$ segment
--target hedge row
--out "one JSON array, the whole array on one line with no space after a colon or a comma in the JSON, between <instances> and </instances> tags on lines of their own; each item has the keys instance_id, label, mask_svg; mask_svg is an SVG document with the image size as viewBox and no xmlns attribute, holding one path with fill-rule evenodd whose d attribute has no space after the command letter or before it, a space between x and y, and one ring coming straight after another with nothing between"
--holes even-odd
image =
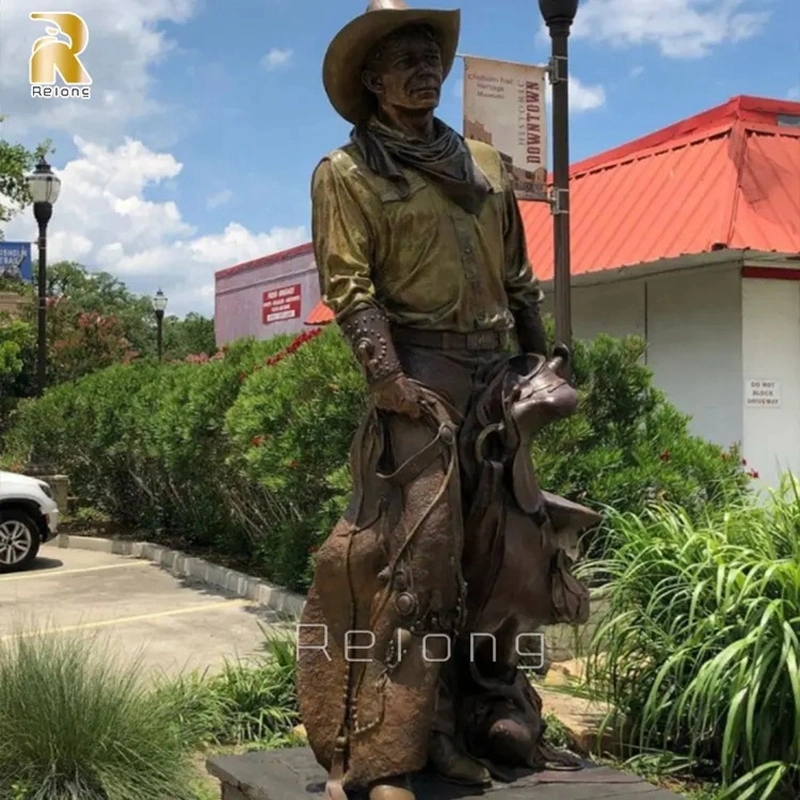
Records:
<instances>
[{"instance_id":1,"label":"hedge row","mask_svg":"<svg viewBox=\"0 0 800 800\"><path fill-rule=\"evenodd\" d=\"M145 530L150 537L181 537L187 547L232 555L260 575L300 591L308 587L313 549L326 537L346 503L350 485L347 460L350 442L364 408L364 384L348 347L335 327L289 339L283 336L266 342L240 341L211 358L191 356L187 363L158 365L151 362L118 365L48 391L42 398L24 403L16 413L4 442L4 463L22 470L33 462L68 473L75 493L122 524ZM545 488L590 505L637 513L658 499L678 503L694 515L746 492L748 481L736 449L725 450L689 434L688 418L678 412L652 384L650 372L640 363L645 343L637 339L616 340L603 336L590 343L575 343L575 378L582 400L579 414L548 429L535 447L535 459Z\"/></svg>"}]
</instances>

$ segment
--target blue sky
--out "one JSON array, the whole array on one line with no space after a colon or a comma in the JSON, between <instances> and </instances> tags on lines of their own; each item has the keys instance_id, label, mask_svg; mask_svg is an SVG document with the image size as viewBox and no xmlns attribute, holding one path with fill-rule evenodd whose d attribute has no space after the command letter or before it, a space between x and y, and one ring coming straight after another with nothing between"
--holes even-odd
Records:
<instances>
[{"instance_id":1,"label":"blue sky","mask_svg":"<svg viewBox=\"0 0 800 800\"><path fill-rule=\"evenodd\" d=\"M83 14L92 32L83 61L94 78L93 98L70 108L29 99L22 54L40 30L26 16L39 5L28 0L7 0L0 12L0 71L0 112L9 115L0 136L32 144L47 134L58 144L52 165L63 171L64 189L53 219L53 255L75 258L93 268L109 269L143 292L160 281L178 300L174 310L212 312L214 270L308 238L309 177L320 156L345 140L350 127L330 108L321 83L321 64L327 44L341 25L364 9L365 0L301 3L291 0L127 0L124 15L102 0L77 0L62 7ZM574 79L571 148L573 162L743 94L800 99L800 0L582 0L571 45L570 71ZM437 7L462 9L461 53L521 62L544 63L550 53L535 0L442 0ZM444 88L441 117L461 129L460 60ZM5 232L8 239L32 237L32 221L18 218Z\"/></svg>"}]
</instances>

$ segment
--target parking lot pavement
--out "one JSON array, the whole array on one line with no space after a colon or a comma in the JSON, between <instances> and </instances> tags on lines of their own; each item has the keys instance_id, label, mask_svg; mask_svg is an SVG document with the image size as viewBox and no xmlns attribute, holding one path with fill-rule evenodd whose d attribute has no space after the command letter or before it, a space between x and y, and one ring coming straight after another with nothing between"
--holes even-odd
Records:
<instances>
[{"instance_id":1,"label":"parking lot pavement","mask_svg":"<svg viewBox=\"0 0 800 800\"><path fill-rule=\"evenodd\" d=\"M269 626L275 620L267 611L246 600L227 597L209 587L188 584L148 561L129 557L44 545L32 570L21 573L0 575L0 643L26 631L43 630L52 635L81 633L96 636L126 661L141 655L145 669L163 670L172 674L186 670L220 668L226 658L245 657L256 652L264 637L258 623Z\"/></svg>"}]
</instances>

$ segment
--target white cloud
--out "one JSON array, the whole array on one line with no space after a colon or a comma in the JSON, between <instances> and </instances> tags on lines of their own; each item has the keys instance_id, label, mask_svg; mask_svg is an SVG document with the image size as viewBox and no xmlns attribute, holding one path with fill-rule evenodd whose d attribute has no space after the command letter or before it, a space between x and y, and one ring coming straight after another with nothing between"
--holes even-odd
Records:
<instances>
[{"instance_id":1,"label":"white cloud","mask_svg":"<svg viewBox=\"0 0 800 800\"><path fill-rule=\"evenodd\" d=\"M208 197L206 201L206 207L209 209L217 208L229 202L232 198L233 194L230 189L224 189Z\"/></svg>"},{"instance_id":2,"label":"white cloud","mask_svg":"<svg viewBox=\"0 0 800 800\"><path fill-rule=\"evenodd\" d=\"M47 22L30 20L29 13L36 6L28 0L3 0L1 13L0 91L7 120L4 124L4 136L19 138L41 133L53 134L60 131L98 141L110 142L124 133L126 121L152 114L160 110L149 94L151 83L149 68L171 50L173 44L158 27L165 22L183 23L192 15L197 0L130 0L110 6L107 0L72 0L66 5L70 11L83 17L89 29L89 40L81 59L93 82L91 100L75 100L31 98L28 72L31 47L36 38L44 34Z\"/></svg>"},{"instance_id":3,"label":"white cloud","mask_svg":"<svg viewBox=\"0 0 800 800\"><path fill-rule=\"evenodd\" d=\"M164 22L186 22L203 0L128 0L109 11L108 0L71 0L69 10L82 16L89 28L89 44L80 58L93 79L91 100L76 101L31 99L28 77L28 61L34 39L44 34L45 23L30 20L31 0L3 0L0 15L0 94L5 116L2 138L27 141L66 133L78 152L66 165L56 155L50 159L62 180L62 190L48 231L49 260L75 259L93 269L104 269L125 281L132 290L149 294L160 284L170 298L170 311L180 314L193 310L213 314L214 272L218 269L302 243L310 238L304 227L251 231L233 220L223 230L199 231L184 218L174 200L148 200L148 191L157 185L167 197L179 184L183 165L168 152L155 151L171 146L163 134L173 132L187 115L159 106L152 98L150 69L176 47L163 33ZM8 240L35 240L36 230L32 215L27 209L4 227ZM148 119L148 145L127 135L132 120ZM207 198L207 206L218 208L232 197L227 189ZM273 51L270 57L275 65L287 61L292 51ZM158 114L166 112L170 125L157 127Z\"/></svg>"},{"instance_id":4,"label":"white cloud","mask_svg":"<svg viewBox=\"0 0 800 800\"><path fill-rule=\"evenodd\" d=\"M605 105L606 99L605 91L602 85L586 85L582 83L576 78L570 77L569 82L569 100L570 110L578 113L596 109Z\"/></svg>"},{"instance_id":5,"label":"white cloud","mask_svg":"<svg viewBox=\"0 0 800 800\"><path fill-rule=\"evenodd\" d=\"M293 55L293 50L289 49L273 48L261 58L260 64L264 69L271 70L283 66L289 62Z\"/></svg>"},{"instance_id":6,"label":"white cloud","mask_svg":"<svg viewBox=\"0 0 800 800\"><path fill-rule=\"evenodd\" d=\"M630 78L634 78L638 77L644 73L645 69L643 66L636 66L631 69L630 74Z\"/></svg>"},{"instance_id":7,"label":"white cloud","mask_svg":"<svg viewBox=\"0 0 800 800\"><path fill-rule=\"evenodd\" d=\"M584 85L578 78L569 75L569 108L572 113L581 113L598 109L605 105L606 101L605 88L601 85ZM552 109L552 85L548 82L546 86L546 98L549 109Z\"/></svg>"},{"instance_id":8,"label":"white cloud","mask_svg":"<svg viewBox=\"0 0 800 800\"><path fill-rule=\"evenodd\" d=\"M800 85L792 88L788 91L787 96L788 100L800 101Z\"/></svg>"},{"instance_id":9,"label":"white cloud","mask_svg":"<svg viewBox=\"0 0 800 800\"><path fill-rule=\"evenodd\" d=\"M676 58L698 58L706 55L715 47L727 42L737 42L760 34L770 14L763 10L763 0L585 0L579 9L572 31L574 37L592 39L609 42L615 46L656 45L664 56Z\"/></svg>"},{"instance_id":10,"label":"white cloud","mask_svg":"<svg viewBox=\"0 0 800 800\"><path fill-rule=\"evenodd\" d=\"M174 201L155 201L144 199L148 188L176 179L184 166L170 154L154 152L140 142L127 138L122 145L112 149L75 137L78 156L56 171L63 182L48 233L48 255L50 260L77 260L91 268L105 270L125 281L132 290L148 294L160 285L170 298L170 312L182 314L193 309L207 315L213 314L213 275L216 270L303 243L309 239L306 227L276 228L263 232L252 231L233 221L220 232L201 234L183 218ZM5 228L6 240L34 240L35 223L29 209L13 219Z\"/></svg>"}]
</instances>

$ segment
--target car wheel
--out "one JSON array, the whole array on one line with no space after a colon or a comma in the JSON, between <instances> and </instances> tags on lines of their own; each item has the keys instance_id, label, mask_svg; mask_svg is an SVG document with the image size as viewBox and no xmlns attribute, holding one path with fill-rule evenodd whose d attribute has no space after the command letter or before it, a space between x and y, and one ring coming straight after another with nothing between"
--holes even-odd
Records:
<instances>
[{"instance_id":1,"label":"car wheel","mask_svg":"<svg viewBox=\"0 0 800 800\"><path fill-rule=\"evenodd\" d=\"M32 565L38 553L40 545L40 535L38 527L33 518L24 512L16 510L0 511L0 573L20 571L26 569Z\"/></svg>"}]
</instances>

